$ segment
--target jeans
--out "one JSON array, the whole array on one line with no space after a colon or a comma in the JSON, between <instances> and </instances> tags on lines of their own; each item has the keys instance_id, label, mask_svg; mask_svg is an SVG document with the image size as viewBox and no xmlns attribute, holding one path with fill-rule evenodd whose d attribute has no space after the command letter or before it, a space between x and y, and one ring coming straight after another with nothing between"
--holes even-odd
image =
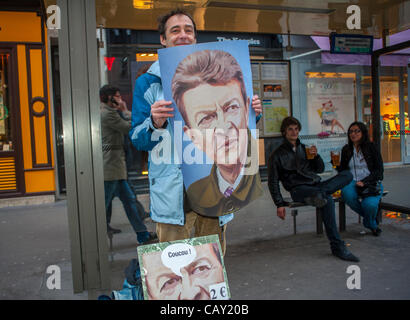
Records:
<instances>
[{"instance_id":1,"label":"jeans","mask_svg":"<svg viewBox=\"0 0 410 320\"><path fill-rule=\"evenodd\" d=\"M335 205L332 196L333 193L349 184L353 177L349 170L345 170L328 180L317 183L313 185L300 185L291 189L290 192L293 201L304 202L306 197L313 197L318 195L327 200L327 204L321 209L322 217L328 239L332 248L336 248L345 243L341 239L337 228L335 214Z\"/></svg>"},{"instance_id":2,"label":"jeans","mask_svg":"<svg viewBox=\"0 0 410 320\"><path fill-rule=\"evenodd\" d=\"M363 217L363 224L366 228L371 229L375 229L379 226L376 221L376 217L378 212L379 205L383 192L383 187L380 182L381 190L380 195L376 196L365 197L361 201L359 198L356 189L356 181L353 181L342 189L342 198L349 207L361 216Z\"/></svg>"},{"instance_id":3,"label":"jeans","mask_svg":"<svg viewBox=\"0 0 410 320\"><path fill-rule=\"evenodd\" d=\"M142 220L144 220L148 215L149 217L149 213L145 212L145 210L141 202L136 199L136 207L139 214ZM111 223L112 209L112 201L111 201L106 209L106 210L107 223L110 224ZM131 189L134 194L136 193L134 188L132 184L128 179L128 185L129 185ZM119 197L118 187L117 190L114 195L113 198L118 197Z\"/></svg>"},{"instance_id":4,"label":"jeans","mask_svg":"<svg viewBox=\"0 0 410 320\"><path fill-rule=\"evenodd\" d=\"M105 202L107 223L110 223L111 217L111 211L109 210L112 201L115 196L119 197L122 203L127 216L130 223L136 233L143 232L147 232L147 229L142 220L138 212L136 205L136 198L129 185L127 180L115 180L113 181L104 181L105 197Z\"/></svg>"}]
</instances>

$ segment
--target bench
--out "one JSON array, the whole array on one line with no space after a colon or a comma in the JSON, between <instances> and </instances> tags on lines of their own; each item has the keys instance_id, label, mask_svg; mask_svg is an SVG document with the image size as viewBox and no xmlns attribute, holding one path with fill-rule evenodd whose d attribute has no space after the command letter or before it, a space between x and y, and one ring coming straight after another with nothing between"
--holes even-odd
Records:
<instances>
[{"instance_id":1,"label":"bench","mask_svg":"<svg viewBox=\"0 0 410 320\"><path fill-rule=\"evenodd\" d=\"M343 201L341 197L333 197L334 203L339 202L339 231L342 232L346 230L346 205L344 201ZM298 233L297 232L296 225L296 218L298 214L298 209L294 209L301 207L309 206L308 204L301 202L295 202L291 199L287 198L288 199L283 199L288 203L288 207L291 209L291 215L293 218L293 226L294 234ZM323 234L323 222L321 214L321 209L316 208L316 232L319 236L319 234ZM376 219L377 222L380 223L382 222L382 212L381 207L379 202L379 206L378 213ZM386 196L388 193L388 191L384 191L382 197ZM358 222L361 223L361 217L359 214L359 218Z\"/></svg>"}]
</instances>

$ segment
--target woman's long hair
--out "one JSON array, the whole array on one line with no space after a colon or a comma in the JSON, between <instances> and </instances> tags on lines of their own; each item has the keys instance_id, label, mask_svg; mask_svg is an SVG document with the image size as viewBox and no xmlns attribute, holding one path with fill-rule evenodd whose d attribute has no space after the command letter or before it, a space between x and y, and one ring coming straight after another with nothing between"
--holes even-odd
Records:
<instances>
[{"instance_id":1,"label":"woman's long hair","mask_svg":"<svg viewBox=\"0 0 410 320\"><path fill-rule=\"evenodd\" d=\"M350 130L353 126L357 126L360 130L362 134L362 137L359 143L360 146L366 143L369 143L370 141L367 127L366 126L363 122L356 121L351 124L350 125L347 132L348 132L348 143L349 147L353 150L353 142L351 141L350 134L349 135Z\"/></svg>"}]
</instances>

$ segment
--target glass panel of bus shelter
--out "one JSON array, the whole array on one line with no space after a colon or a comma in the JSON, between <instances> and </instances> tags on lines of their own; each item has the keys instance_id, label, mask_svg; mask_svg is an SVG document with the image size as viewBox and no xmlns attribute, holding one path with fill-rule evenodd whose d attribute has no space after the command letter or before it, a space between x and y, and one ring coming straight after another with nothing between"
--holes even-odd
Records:
<instances>
[{"instance_id":1,"label":"glass panel of bus shelter","mask_svg":"<svg viewBox=\"0 0 410 320\"><path fill-rule=\"evenodd\" d=\"M382 128L381 151L384 162L401 162L401 148L400 133L398 129L400 129L400 109L399 86L400 84L398 76L382 76L380 79L380 113L382 121Z\"/></svg>"},{"instance_id":2,"label":"glass panel of bus shelter","mask_svg":"<svg viewBox=\"0 0 410 320\"><path fill-rule=\"evenodd\" d=\"M406 134L406 129L409 134L408 117L408 107L407 98L408 94L407 81L407 64L408 56L395 53L380 57L381 62L380 93L380 108L382 124L382 136L381 145L383 160L386 162L400 162L404 161L407 153L406 148L407 143Z\"/></svg>"},{"instance_id":3,"label":"glass panel of bus shelter","mask_svg":"<svg viewBox=\"0 0 410 320\"><path fill-rule=\"evenodd\" d=\"M371 75L371 66L359 63L347 55L336 59L332 54L314 53L294 58L290 57L292 78L292 115L301 120L302 128L300 138L303 143L316 145L328 171L333 170L330 160L330 151L339 150L347 143L347 129L353 121L364 121L370 126L371 114L369 118L363 110L371 97L371 81L367 81Z\"/></svg>"},{"instance_id":4,"label":"glass panel of bus shelter","mask_svg":"<svg viewBox=\"0 0 410 320\"><path fill-rule=\"evenodd\" d=\"M406 72L403 76L403 86L404 92L403 96L404 110L404 117L403 121L404 125L404 135L401 136L405 139L404 147L405 152L404 155L404 162L406 163L410 163L410 130L409 113L408 94L409 96L408 77L408 67L406 71Z\"/></svg>"}]
</instances>

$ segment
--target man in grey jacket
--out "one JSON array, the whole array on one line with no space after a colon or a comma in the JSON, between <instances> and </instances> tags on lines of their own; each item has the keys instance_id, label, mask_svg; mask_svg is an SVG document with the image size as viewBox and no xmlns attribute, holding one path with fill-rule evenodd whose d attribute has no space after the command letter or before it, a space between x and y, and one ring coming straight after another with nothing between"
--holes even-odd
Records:
<instances>
[{"instance_id":1,"label":"man in grey jacket","mask_svg":"<svg viewBox=\"0 0 410 320\"><path fill-rule=\"evenodd\" d=\"M112 200L115 196L119 197L129 220L133 228L137 235L137 239L140 244L156 239L156 234L148 232L138 212L136 205L136 198L129 185L127 179L127 173L124 146L124 135L128 133L131 127L131 120L130 122L131 113L127 109L125 103L121 98L119 89L113 86L105 85L100 89L101 113L102 148L103 152L104 175L105 202L107 222L107 230L110 231L114 230L109 226L111 216L109 211L107 210Z\"/></svg>"}]
</instances>

